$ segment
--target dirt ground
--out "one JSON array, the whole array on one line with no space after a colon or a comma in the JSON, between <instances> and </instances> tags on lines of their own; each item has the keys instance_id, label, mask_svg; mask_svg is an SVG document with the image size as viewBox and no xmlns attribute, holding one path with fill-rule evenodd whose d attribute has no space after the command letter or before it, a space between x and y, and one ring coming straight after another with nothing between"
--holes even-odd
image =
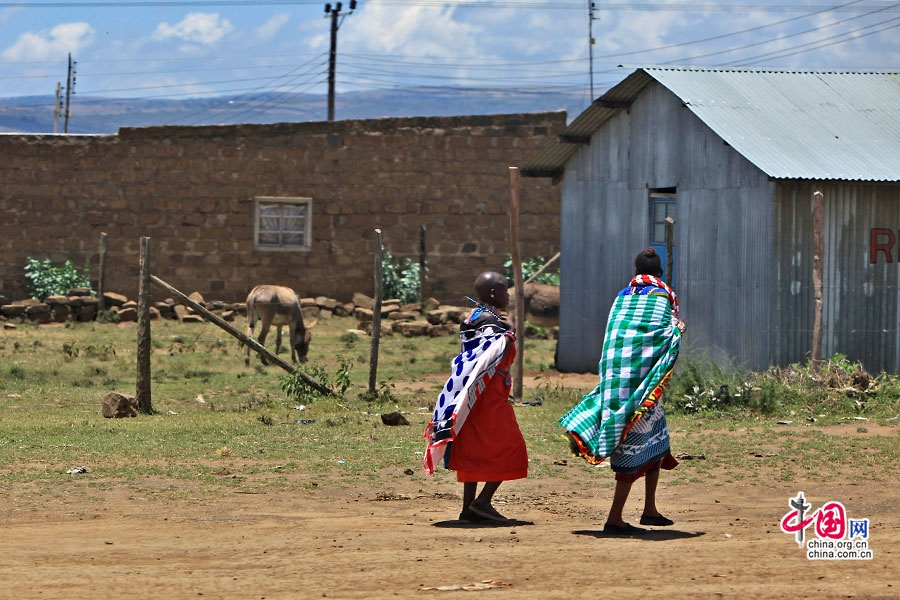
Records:
<instances>
[{"instance_id":1,"label":"dirt ground","mask_svg":"<svg viewBox=\"0 0 900 600\"><path fill-rule=\"evenodd\" d=\"M804 480L765 485L737 482L716 486L701 482L668 487L662 473L658 505L676 524L633 539L603 536L602 527L610 500L609 473L557 479L529 479L505 483L496 497L498 510L521 521L509 526L461 525L454 520L459 510L459 485L414 477L388 495L371 485L337 488L325 486L302 492L270 489L258 494L229 493L208 501L190 482L179 499L143 498L130 487L95 489L85 485L68 487L66 493L31 496L15 489L0 497L2 560L0 564L0 598L261 598L480 598L754 598L859 598L887 600L900 598L900 499L897 482L846 483L838 476L828 483ZM808 560L792 536L779 531L779 521L800 489L816 509L832 499L843 503L851 518L870 518L869 543L874 560ZM626 518L637 520L644 494L638 483L626 508ZM433 589L493 582L478 589ZM581 380L566 383L591 388L594 375Z\"/></svg>"}]
</instances>

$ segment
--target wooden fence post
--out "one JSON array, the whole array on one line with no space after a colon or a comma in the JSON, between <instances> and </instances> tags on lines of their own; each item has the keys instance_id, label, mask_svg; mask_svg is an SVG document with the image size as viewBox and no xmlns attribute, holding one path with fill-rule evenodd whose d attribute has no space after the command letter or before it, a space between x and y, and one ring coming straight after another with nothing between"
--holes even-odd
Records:
<instances>
[{"instance_id":1,"label":"wooden fence post","mask_svg":"<svg viewBox=\"0 0 900 600\"><path fill-rule=\"evenodd\" d=\"M419 302L424 303L426 296L426 228L423 224L420 229L419 260L419 275L420 279L419 286Z\"/></svg>"},{"instance_id":2,"label":"wooden fence post","mask_svg":"<svg viewBox=\"0 0 900 600\"><path fill-rule=\"evenodd\" d=\"M525 332L524 285L518 239L519 220L518 195L518 167L509 167L510 221L510 237L512 266L514 274L515 296L515 312L516 346L515 374L513 381L513 398L522 399L523 375L523 360Z\"/></svg>"},{"instance_id":3,"label":"wooden fence post","mask_svg":"<svg viewBox=\"0 0 900 600\"><path fill-rule=\"evenodd\" d=\"M821 191L815 189L813 196L814 245L813 260L813 270L812 274L814 297L814 317L812 350L811 359L817 369L822 358L822 339L823 335L822 326L824 301L823 292L824 226L824 197Z\"/></svg>"},{"instance_id":4,"label":"wooden fence post","mask_svg":"<svg viewBox=\"0 0 900 600\"><path fill-rule=\"evenodd\" d=\"M150 274L150 237L140 237L140 273L138 301L137 348L137 368L136 399L141 413L152 414L151 387L151 351L152 353L149 296Z\"/></svg>"},{"instance_id":5,"label":"wooden fence post","mask_svg":"<svg viewBox=\"0 0 900 600\"><path fill-rule=\"evenodd\" d=\"M372 334L370 354L369 391L370 399L375 399L378 360L381 325L381 314L383 290L383 265L382 230L375 228L374 264L374 295L372 329Z\"/></svg>"},{"instance_id":6,"label":"wooden fence post","mask_svg":"<svg viewBox=\"0 0 900 600\"><path fill-rule=\"evenodd\" d=\"M98 285L97 293L98 295L98 315L106 310L104 295L105 291L106 263L107 241L107 234L104 232L100 234L99 266Z\"/></svg>"},{"instance_id":7,"label":"wooden fence post","mask_svg":"<svg viewBox=\"0 0 900 600\"><path fill-rule=\"evenodd\" d=\"M673 285L674 280L672 272L674 265L673 247L674 245L674 229L675 221L670 217L665 217L665 237L666 255L665 276L665 280L669 285Z\"/></svg>"}]
</instances>

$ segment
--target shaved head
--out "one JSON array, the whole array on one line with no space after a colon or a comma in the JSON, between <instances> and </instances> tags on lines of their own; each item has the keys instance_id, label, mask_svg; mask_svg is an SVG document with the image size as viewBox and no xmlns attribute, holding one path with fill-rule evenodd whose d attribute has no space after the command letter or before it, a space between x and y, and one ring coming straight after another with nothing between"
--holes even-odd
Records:
<instances>
[{"instance_id":1,"label":"shaved head","mask_svg":"<svg viewBox=\"0 0 900 600\"><path fill-rule=\"evenodd\" d=\"M476 278L474 286L476 293L481 301L499 308L504 308L508 305L509 299L507 291L507 280L505 276L495 272L488 271L482 273Z\"/></svg>"}]
</instances>

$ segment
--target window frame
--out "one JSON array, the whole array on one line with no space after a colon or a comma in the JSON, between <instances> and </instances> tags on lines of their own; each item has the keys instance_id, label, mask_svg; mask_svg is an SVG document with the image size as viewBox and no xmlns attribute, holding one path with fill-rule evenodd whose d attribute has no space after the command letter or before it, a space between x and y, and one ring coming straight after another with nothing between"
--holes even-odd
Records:
<instances>
[{"instance_id":1,"label":"window frame","mask_svg":"<svg viewBox=\"0 0 900 600\"><path fill-rule=\"evenodd\" d=\"M254 210L253 233L254 250L268 252L310 252L312 248L312 227L313 199L309 197L285 197L259 196L254 198ZM304 242L302 245L266 244L260 243L260 230L261 208L271 205L306 206L305 224L303 230L303 238ZM278 218L283 219L283 215Z\"/></svg>"}]
</instances>

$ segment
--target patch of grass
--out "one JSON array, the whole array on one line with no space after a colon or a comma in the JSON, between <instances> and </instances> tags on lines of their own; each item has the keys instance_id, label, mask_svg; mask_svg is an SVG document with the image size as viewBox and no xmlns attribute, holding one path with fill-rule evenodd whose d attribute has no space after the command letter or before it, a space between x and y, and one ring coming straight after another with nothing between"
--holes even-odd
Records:
<instances>
[{"instance_id":1,"label":"patch of grass","mask_svg":"<svg viewBox=\"0 0 900 600\"><path fill-rule=\"evenodd\" d=\"M340 336L353 325L352 319L321 319L314 332L307 372L344 391L341 398L285 393L278 366L243 366L244 351L227 334L210 325L154 321L152 362L154 414L119 420L100 417L102 396L114 389L133 394L135 383L135 327L77 323L72 327L27 327L5 332L0 351L0 491L15 485L34 484L26 493L37 497L55 494L74 480L64 470L84 463L91 470L77 478L87 486L129 485L138 497L201 497L247 487L315 490L330 486L351 486L358 480L389 481L410 467L420 478L424 429L438 390L460 345L455 337L421 338L383 337L378 375L381 397L371 403L359 397L368 384L368 348L359 343L350 354ZM837 428L842 416L863 415L893 426L900 386L895 377L877 376L866 394L856 395L811 380L801 368L740 375L698 366L664 396L675 453L705 454L706 460L682 460L677 477L684 483L778 479L834 472L853 479L888 479L900 458L900 435L873 435L854 431L851 435L831 435L810 427ZM547 371L534 387L526 387L523 401L535 404L514 407L529 450L534 477L595 478L600 487L613 485L608 468L597 469L569 456L556 422L590 390L563 387ZM726 383L733 399L745 382L776 399L774 407L748 401L712 402L694 413L679 406L696 386L716 391ZM524 366L532 373L552 361L555 340L527 340ZM400 409L412 423L409 427L384 427L378 414ZM199 483L200 492L152 484L166 481ZM452 484L454 475L440 470L429 482ZM796 423L790 427L772 425L780 413ZM786 385L795 391L786 402L781 399ZM853 377L839 362L841 378ZM806 422L807 415L820 419L815 425ZM565 457L567 467L552 464Z\"/></svg>"}]
</instances>

